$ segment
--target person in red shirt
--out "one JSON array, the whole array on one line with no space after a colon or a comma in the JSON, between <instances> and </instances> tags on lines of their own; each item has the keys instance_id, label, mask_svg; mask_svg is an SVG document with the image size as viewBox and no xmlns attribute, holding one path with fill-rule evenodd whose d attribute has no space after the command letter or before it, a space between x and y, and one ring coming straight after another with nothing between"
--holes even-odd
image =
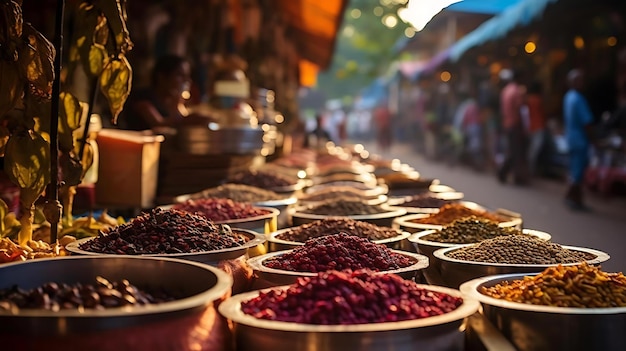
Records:
<instances>
[{"instance_id":1,"label":"person in red shirt","mask_svg":"<svg viewBox=\"0 0 626 351\"><path fill-rule=\"evenodd\" d=\"M511 74L508 82L503 89L500 94L502 122L502 130L506 141L505 152L505 158L498 171L498 178L501 183L506 183L510 173L513 173L514 183L520 185L526 184L528 180L527 175L527 136L526 128L522 114L522 109L525 99L525 90L524 86L520 84L520 73L514 70Z\"/></svg>"},{"instance_id":2,"label":"person in red shirt","mask_svg":"<svg viewBox=\"0 0 626 351\"><path fill-rule=\"evenodd\" d=\"M530 138L528 153L528 158L529 174L534 175L537 169L540 153L546 139L545 132L546 119L542 94L542 86L540 82L534 81L529 87L526 102L528 117L528 130Z\"/></svg>"}]
</instances>

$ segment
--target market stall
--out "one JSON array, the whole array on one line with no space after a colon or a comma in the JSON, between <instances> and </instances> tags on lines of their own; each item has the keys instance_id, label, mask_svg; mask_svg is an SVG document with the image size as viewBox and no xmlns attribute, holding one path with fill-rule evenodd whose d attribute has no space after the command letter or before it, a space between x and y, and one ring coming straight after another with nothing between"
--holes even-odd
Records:
<instances>
[{"instance_id":1,"label":"market stall","mask_svg":"<svg viewBox=\"0 0 626 351\"><path fill-rule=\"evenodd\" d=\"M59 200L58 186L76 186L88 167L70 162L71 141L84 144L86 140L69 136L82 103L59 89L59 66L53 69L51 48L35 29L23 26L17 2L2 2L2 15L14 19L10 34L20 39L24 32L34 44L17 47L17 54L32 53L32 47L48 48L43 61L32 60L25 66L51 73L29 81L31 89L21 95L10 89L11 104L49 85L53 105L61 102L61 113L56 112L47 139L29 123L32 116L22 112L24 123L10 133L5 152L5 168L21 189L20 214L10 212L7 206L0 206L3 237L0 242L0 332L3 346L13 349L168 350L419 350L549 350L626 349L626 276L602 271L598 265L611 258L607 252L552 243L550 234L523 227L524 213L488 208L464 198L463 189L453 189L436 179L424 179L419 171L399 160L387 160L371 153L361 145L295 149L254 166L244 161L240 170L225 173L222 185L191 184L186 192L157 207L141 180L121 191L124 181L110 190L112 199L127 197L145 209L141 214L114 219L106 214L74 219L70 206L61 221L60 202L71 204L72 194ZM87 17L118 22L120 31L110 43L97 34L88 47L89 68L106 89L113 112L119 112L129 88L129 67L123 56L130 48L122 3L113 10L98 2L81 7ZM345 4L293 1L281 3L300 39L317 35L326 40ZM136 152L131 155L117 150L116 157L136 166L126 183L145 177L147 148L159 149L161 140L132 134L125 139ZM307 43L300 50L324 66L330 56ZM327 19L322 32L313 35L309 11ZM54 185L48 189L41 214L35 205L50 177ZM106 43L115 54L115 60L96 54ZM237 81L223 89L234 98L243 81ZM209 159L213 155L189 155L180 164ZM202 176L185 170L186 177L172 182L191 182ZM64 184L57 184L58 151ZM1 56L2 71L16 62ZM78 160L87 163L89 152L83 149ZM111 179L123 170L109 170ZM154 172L145 181L154 181Z\"/></svg>"}]
</instances>

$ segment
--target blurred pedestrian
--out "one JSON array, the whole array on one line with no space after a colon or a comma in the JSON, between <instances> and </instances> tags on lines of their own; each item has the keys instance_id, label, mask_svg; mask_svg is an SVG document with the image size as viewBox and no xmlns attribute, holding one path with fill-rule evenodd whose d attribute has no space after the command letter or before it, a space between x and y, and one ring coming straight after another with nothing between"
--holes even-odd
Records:
<instances>
[{"instance_id":1,"label":"blurred pedestrian","mask_svg":"<svg viewBox=\"0 0 626 351\"><path fill-rule=\"evenodd\" d=\"M391 121L391 113L388 106L388 102L384 100L375 108L374 113L374 120L376 124L376 131L378 148L382 151L386 151L390 149L392 136Z\"/></svg>"},{"instance_id":2,"label":"blurred pedestrian","mask_svg":"<svg viewBox=\"0 0 626 351\"><path fill-rule=\"evenodd\" d=\"M546 141L546 130L545 132L546 119L542 94L542 86L540 82L534 81L529 85L526 101L527 111L529 120L529 124L528 128L530 139L528 154L528 160L529 172L532 176L536 174L540 159L540 153L544 146Z\"/></svg>"},{"instance_id":3,"label":"blurred pedestrian","mask_svg":"<svg viewBox=\"0 0 626 351\"><path fill-rule=\"evenodd\" d=\"M322 113L316 113L315 120L316 124L314 129L307 133L304 142L304 147L311 148L320 148L326 145L327 142L331 141L331 137L327 130L325 129L324 124L324 117Z\"/></svg>"},{"instance_id":4,"label":"blurred pedestrian","mask_svg":"<svg viewBox=\"0 0 626 351\"><path fill-rule=\"evenodd\" d=\"M525 90L524 86L520 84L521 79L521 75L519 71L515 70L509 74L504 76L508 81L502 90L500 96L500 104L502 119L502 130L504 134L505 142L505 152L504 159L497 173L498 179L501 183L505 183L508 179L510 173L512 173L514 183L518 185L524 185L528 182L527 159L526 155L527 151L527 133L525 123L522 114L522 109L525 98Z\"/></svg>"},{"instance_id":5,"label":"blurred pedestrian","mask_svg":"<svg viewBox=\"0 0 626 351\"><path fill-rule=\"evenodd\" d=\"M563 111L565 126L565 136L568 144L569 154L569 186L565 198L566 205L574 210L589 210L583 200L583 185L584 175L588 165L589 159L589 148L590 140L589 135L590 127L593 121L593 116L588 102L581 92L584 85L584 72L578 69L573 69L568 73L567 78L569 89L564 96L563 105Z\"/></svg>"}]
</instances>

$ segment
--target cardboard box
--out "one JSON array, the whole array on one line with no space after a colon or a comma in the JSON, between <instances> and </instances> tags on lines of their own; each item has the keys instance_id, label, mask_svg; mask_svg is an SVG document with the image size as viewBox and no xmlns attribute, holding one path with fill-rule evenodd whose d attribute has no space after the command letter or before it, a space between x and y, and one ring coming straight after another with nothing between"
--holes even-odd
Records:
<instances>
[{"instance_id":1,"label":"cardboard box","mask_svg":"<svg viewBox=\"0 0 626 351\"><path fill-rule=\"evenodd\" d=\"M96 204L103 207L134 208L152 208L155 202L158 178L158 171L160 152L160 145L164 138L160 135L148 135L144 132L140 132L111 129L103 129L98 134L97 141L99 148L99 164L98 181L96 185Z\"/></svg>"}]
</instances>

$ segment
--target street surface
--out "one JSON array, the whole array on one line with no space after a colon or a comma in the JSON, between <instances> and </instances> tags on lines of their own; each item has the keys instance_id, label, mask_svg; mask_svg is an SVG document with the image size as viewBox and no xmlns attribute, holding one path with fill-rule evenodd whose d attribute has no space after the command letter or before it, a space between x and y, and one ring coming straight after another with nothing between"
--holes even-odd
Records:
<instances>
[{"instance_id":1,"label":"street surface","mask_svg":"<svg viewBox=\"0 0 626 351\"><path fill-rule=\"evenodd\" d=\"M514 211L522 214L525 228L544 231L552 234L552 241L564 245L587 247L603 251L612 257L602 265L603 270L611 272L626 272L626 204L626 199L622 197L609 198L586 192L587 203L592 208L592 212L573 212L564 205L563 198L566 187L565 182L543 179L534 179L531 185L525 187L499 183L493 174L474 171L463 165L454 166L426 160L422 155L417 153L407 144L394 144L388 152L379 152L374 143L364 143L365 148L370 152L379 154L387 158L395 158L414 167L423 177L440 179L441 183L452 187L465 194L465 200L472 201L489 208L502 208Z\"/></svg>"}]
</instances>

